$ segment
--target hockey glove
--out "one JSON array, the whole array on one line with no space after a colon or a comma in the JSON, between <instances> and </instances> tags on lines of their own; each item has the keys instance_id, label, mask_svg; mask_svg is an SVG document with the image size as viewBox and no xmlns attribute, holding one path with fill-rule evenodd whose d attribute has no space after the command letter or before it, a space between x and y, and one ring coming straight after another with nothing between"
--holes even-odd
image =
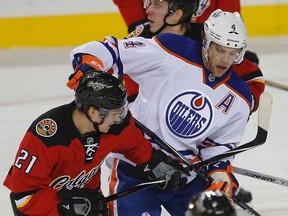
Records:
<instances>
[{"instance_id":1,"label":"hockey glove","mask_svg":"<svg viewBox=\"0 0 288 216\"><path fill-rule=\"evenodd\" d=\"M239 184L232 172L233 168L229 161L220 161L215 163L209 164L206 168L206 170L208 174L213 180L213 181L210 186L207 190L220 190L225 193L225 195L231 198L233 198L238 188Z\"/></svg>"},{"instance_id":2,"label":"hockey glove","mask_svg":"<svg viewBox=\"0 0 288 216\"><path fill-rule=\"evenodd\" d=\"M189 172L176 160L168 156L160 150L153 149L151 159L147 162L143 164L136 166L136 169L139 174L150 180L153 180L157 178L160 178L165 180L165 182L157 185L159 189L166 190L170 190L171 191L184 187L187 181L186 177L183 176L188 175L189 175Z\"/></svg>"},{"instance_id":3,"label":"hockey glove","mask_svg":"<svg viewBox=\"0 0 288 216\"><path fill-rule=\"evenodd\" d=\"M108 210L106 202L104 196L100 193L94 190L86 189L82 189L74 188L71 190L64 188L57 192L57 195L61 200L58 205L58 210L60 215L69 216L108 216Z\"/></svg>"},{"instance_id":4,"label":"hockey glove","mask_svg":"<svg viewBox=\"0 0 288 216\"><path fill-rule=\"evenodd\" d=\"M69 76L69 80L66 85L71 89L75 89L74 90L77 88L79 81L83 76L83 75L89 71L94 70L99 70L100 72L100 67L98 67L95 65L93 65L93 67L90 65L85 63L83 64L82 64L78 67L75 68L75 72Z\"/></svg>"}]
</instances>

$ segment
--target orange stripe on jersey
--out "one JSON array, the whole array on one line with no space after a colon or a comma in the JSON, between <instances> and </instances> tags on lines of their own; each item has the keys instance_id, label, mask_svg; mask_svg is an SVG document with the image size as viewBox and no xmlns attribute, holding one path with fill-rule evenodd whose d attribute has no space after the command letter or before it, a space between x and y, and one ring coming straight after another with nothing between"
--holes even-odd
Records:
<instances>
[{"instance_id":1,"label":"orange stripe on jersey","mask_svg":"<svg viewBox=\"0 0 288 216\"><path fill-rule=\"evenodd\" d=\"M108 41L116 48L117 48L117 44L111 40L107 39L109 38L105 38L104 37L103 42Z\"/></svg>"},{"instance_id":2,"label":"orange stripe on jersey","mask_svg":"<svg viewBox=\"0 0 288 216\"><path fill-rule=\"evenodd\" d=\"M82 60L81 64L86 63L88 64L97 70L103 71L104 69L104 65L102 61L98 58L96 56L88 55L84 55L82 56ZM76 69L77 71L77 68Z\"/></svg>"},{"instance_id":3,"label":"orange stripe on jersey","mask_svg":"<svg viewBox=\"0 0 288 216\"><path fill-rule=\"evenodd\" d=\"M164 50L170 54L184 61L189 64L191 64L200 68L203 70L203 67L200 65L194 62L192 62L181 56L173 52L172 52L164 46L163 46L159 40L155 37L153 37L153 38L158 45Z\"/></svg>"},{"instance_id":4,"label":"orange stripe on jersey","mask_svg":"<svg viewBox=\"0 0 288 216\"><path fill-rule=\"evenodd\" d=\"M202 70L203 83L207 84L206 83L206 81L205 70Z\"/></svg>"},{"instance_id":5,"label":"orange stripe on jersey","mask_svg":"<svg viewBox=\"0 0 288 216\"><path fill-rule=\"evenodd\" d=\"M198 159L200 158L196 156L196 157L192 159L188 159L192 162L195 163L196 162L200 162L202 160Z\"/></svg>"},{"instance_id":6,"label":"orange stripe on jersey","mask_svg":"<svg viewBox=\"0 0 288 216\"><path fill-rule=\"evenodd\" d=\"M237 93L237 95L241 97L247 104L250 109L251 105L247 99L241 94L233 88L231 87L227 84L227 80L229 80L232 74L231 72L226 78L213 87L213 91L214 90L219 86L223 84L227 86L228 88Z\"/></svg>"},{"instance_id":7,"label":"orange stripe on jersey","mask_svg":"<svg viewBox=\"0 0 288 216\"><path fill-rule=\"evenodd\" d=\"M207 147L214 147L215 145L205 142L202 142L203 145Z\"/></svg>"},{"instance_id":8,"label":"orange stripe on jersey","mask_svg":"<svg viewBox=\"0 0 288 216\"><path fill-rule=\"evenodd\" d=\"M251 105L247 99L241 94L233 88L231 88L226 82L225 85L233 91L237 93L237 95L243 99L247 104L250 110L251 106Z\"/></svg>"},{"instance_id":9,"label":"orange stripe on jersey","mask_svg":"<svg viewBox=\"0 0 288 216\"><path fill-rule=\"evenodd\" d=\"M231 77L231 72L226 78L213 87L213 91L214 90L219 86L223 84L223 83L226 84L227 80L229 80Z\"/></svg>"},{"instance_id":10,"label":"orange stripe on jersey","mask_svg":"<svg viewBox=\"0 0 288 216\"><path fill-rule=\"evenodd\" d=\"M113 164L111 170L112 170L111 173L109 185L109 191L110 195L114 194L116 186L118 182L117 173L117 169L118 161L120 161L116 158L113 159ZM108 203L108 206L110 210L110 216L114 216L114 210L115 212L114 208L117 208L115 203L115 206L114 203L115 202L117 201L112 201Z\"/></svg>"}]
</instances>

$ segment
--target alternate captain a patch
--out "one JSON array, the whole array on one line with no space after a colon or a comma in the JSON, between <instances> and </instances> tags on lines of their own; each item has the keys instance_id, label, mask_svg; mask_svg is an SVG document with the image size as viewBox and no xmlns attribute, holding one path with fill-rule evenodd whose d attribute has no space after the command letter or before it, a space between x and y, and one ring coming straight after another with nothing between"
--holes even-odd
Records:
<instances>
[{"instance_id":1,"label":"alternate captain a patch","mask_svg":"<svg viewBox=\"0 0 288 216\"><path fill-rule=\"evenodd\" d=\"M190 92L185 92L178 95L172 99L168 106L166 110L166 123L171 132L177 136L184 138L194 138L199 136L207 130L211 124L213 117L213 111L211 102L201 93L193 91L188 91Z\"/></svg>"},{"instance_id":2,"label":"alternate captain a patch","mask_svg":"<svg viewBox=\"0 0 288 216\"><path fill-rule=\"evenodd\" d=\"M57 126L56 122L52 119L48 118L46 118L37 123L36 128L36 130L37 134L43 137L49 137L53 136L56 132L57 130Z\"/></svg>"}]
</instances>

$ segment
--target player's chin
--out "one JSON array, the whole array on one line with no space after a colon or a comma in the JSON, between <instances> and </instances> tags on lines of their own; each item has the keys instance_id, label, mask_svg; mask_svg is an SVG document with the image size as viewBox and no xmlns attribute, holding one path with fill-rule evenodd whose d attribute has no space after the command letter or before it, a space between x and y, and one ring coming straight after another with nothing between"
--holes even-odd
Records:
<instances>
[{"instance_id":1,"label":"player's chin","mask_svg":"<svg viewBox=\"0 0 288 216\"><path fill-rule=\"evenodd\" d=\"M154 33L161 27L158 28L155 24L151 23L150 24L150 30L153 34Z\"/></svg>"}]
</instances>

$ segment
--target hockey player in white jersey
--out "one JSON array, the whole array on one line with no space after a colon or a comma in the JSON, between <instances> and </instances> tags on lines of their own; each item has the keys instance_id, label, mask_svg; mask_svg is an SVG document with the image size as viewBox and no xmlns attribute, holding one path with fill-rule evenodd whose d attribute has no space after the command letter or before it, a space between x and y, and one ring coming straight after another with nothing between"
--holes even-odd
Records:
<instances>
[{"instance_id":1,"label":"hockey player in white jersey","mask_svg":"<svg viewBox=\"0 0 288 216\"><path fill-rule=\"evenodd\" d=\"M247 85L231 69L232 64L241 62L247 45L247 33L245 25L238 12L232 13L215 10L205 23L205 36L203 45L184 36L167 33L158 35L151 39L133 38L122 40L112 37L106 37L103 42L93 41L75 48L70 55L76 72L71 75L67 84L71 88L76 88L79 79L88 67L92 67L106 71L117 75L126 73L140 85L139 93L131 109L133 116L193 162L207 159L233 148L239 144L243 135L250 111L251 101L251 94ZM194 172L192 172L185 187L174 191L163 191L156 187L147 189L115 201L110 207L111 215L151 215L156 216L161 214L161 204L172 215L184 215L188 203L193 196L206 189L212 190L217 189L222 190L228 196L233 197L239 184L233 174L232 157L213 164L208 165L204 170L208 176L212 177L213 181L209 184ZM143 167L136 166L121 155L114 155L114 160L109 159L112 170L110 178L110 192L114 193L124 190L146 180L143 176L134 174L135 169L143 169ZM156 149L160 147L155 143Z\"/></svg>"}]
</instances>

